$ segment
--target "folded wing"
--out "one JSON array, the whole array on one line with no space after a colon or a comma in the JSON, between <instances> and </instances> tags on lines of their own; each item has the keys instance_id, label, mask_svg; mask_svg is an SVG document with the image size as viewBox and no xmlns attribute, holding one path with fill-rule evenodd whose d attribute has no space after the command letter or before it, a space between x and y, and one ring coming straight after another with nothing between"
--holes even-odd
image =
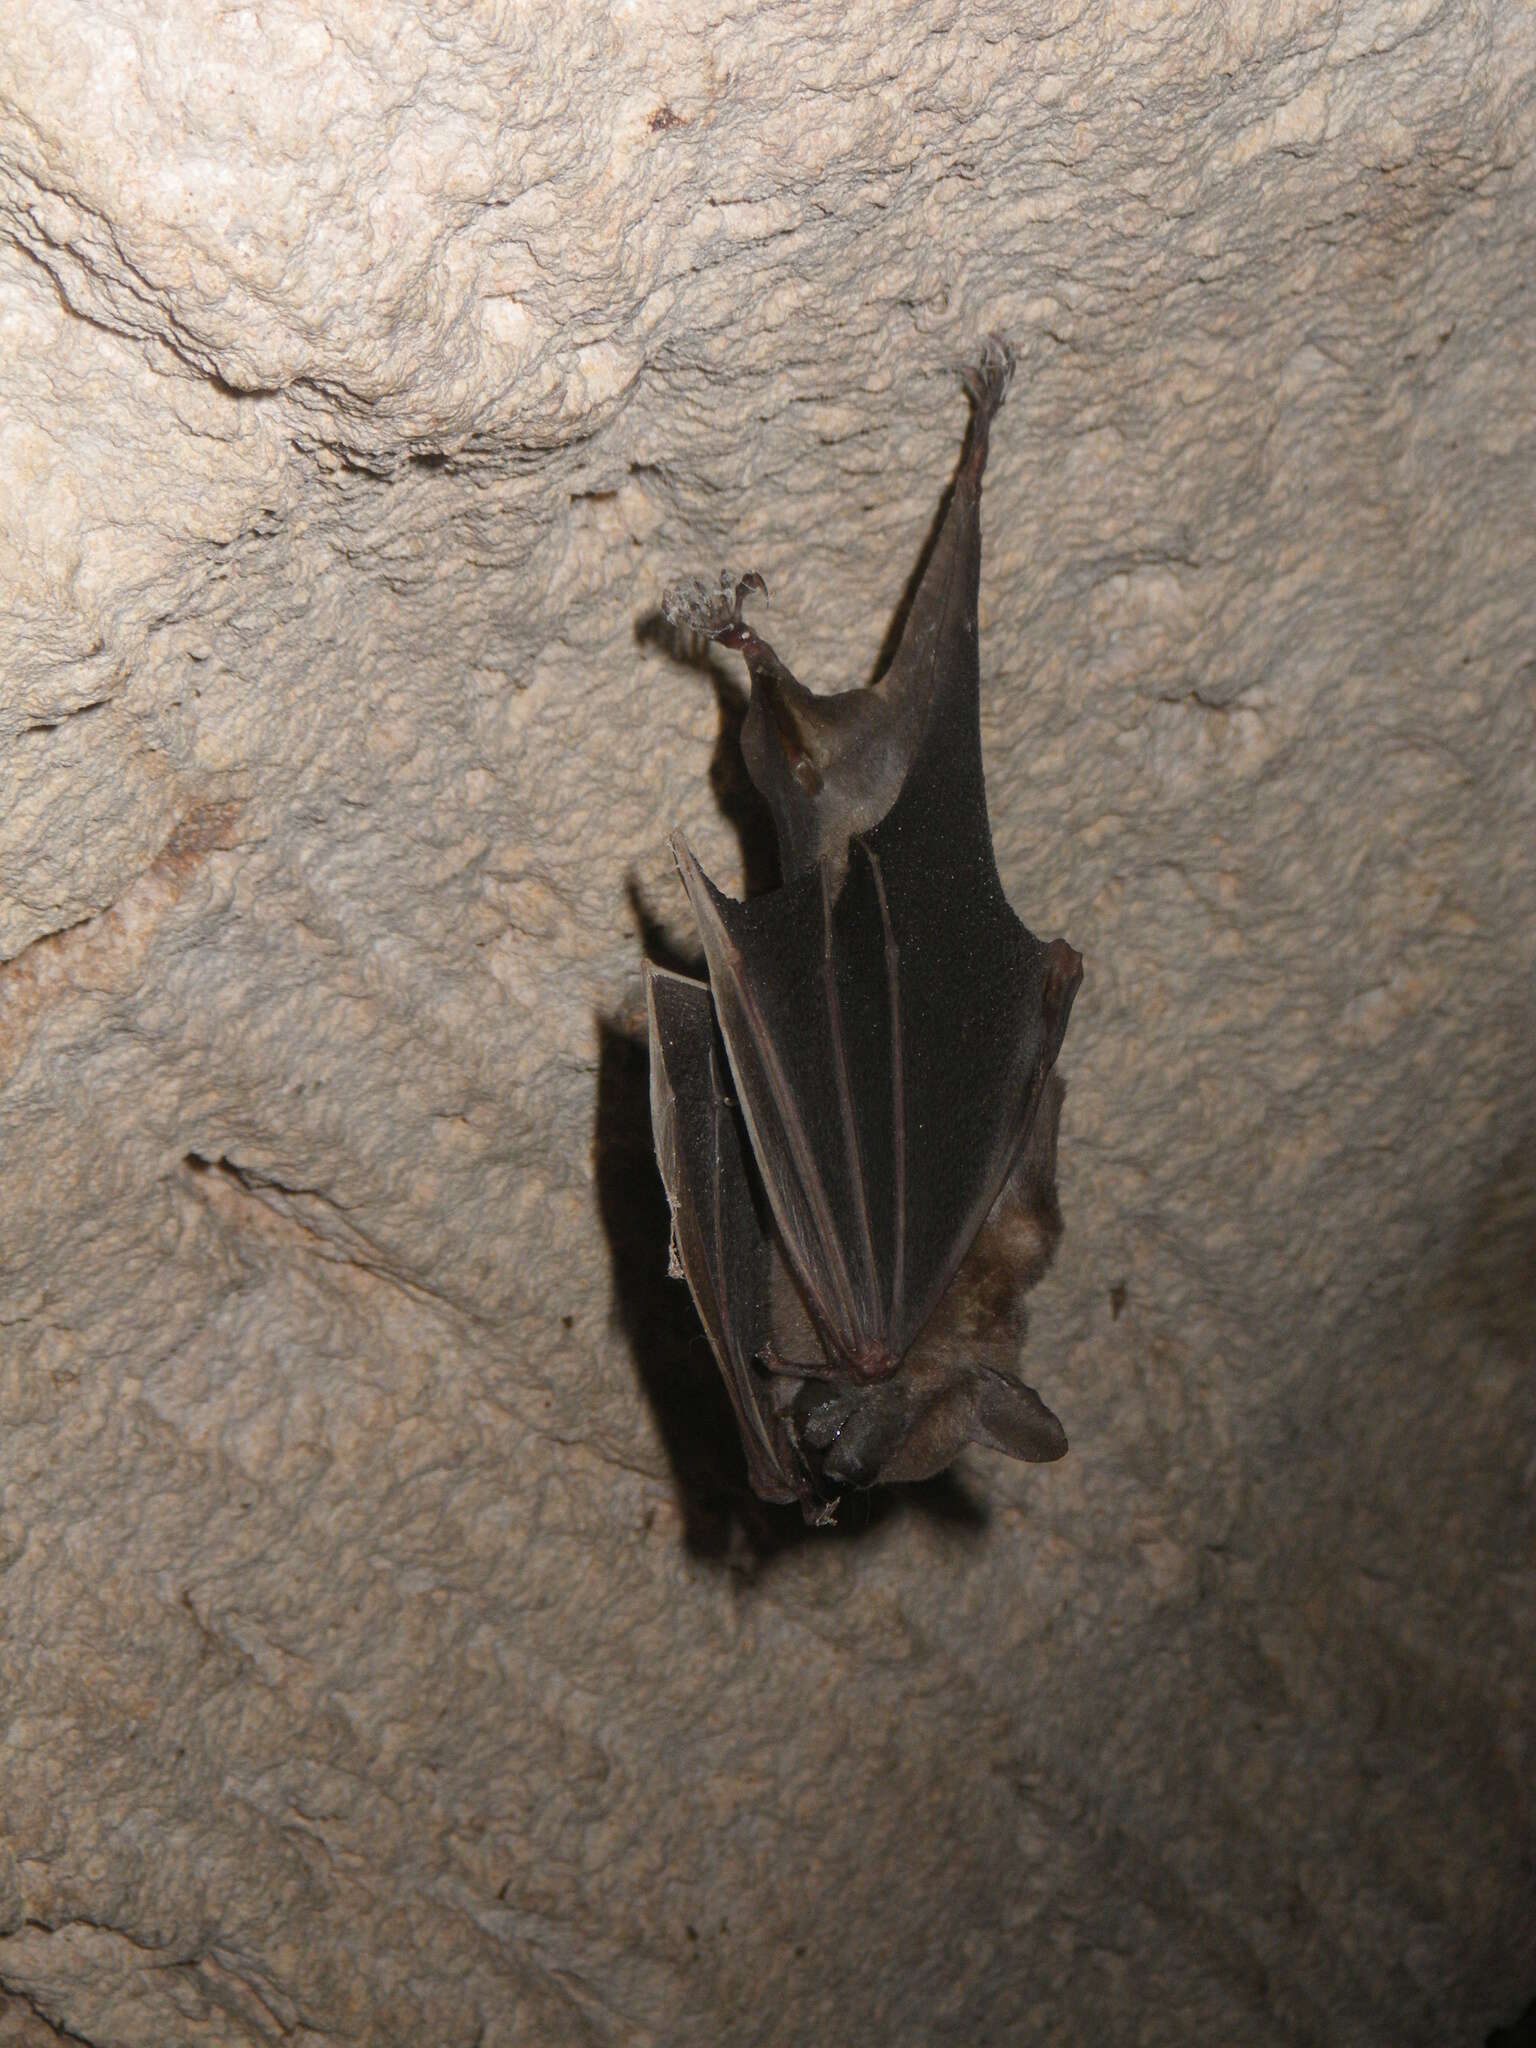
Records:
<instances>
[{"instance_id":1,"label":"folded wing","mask_svg":"<svg viewBox=\"0 0 1536 2048\"><path fill-rule=\"evenodd\" d=\"M660 1168L672 1215L673 1249L700 1314L736 1413L754 1492L767 1501L788 1502L806 1495L807 1483L786 1424L772 1412L755 1356L769 1341L770 1254L754 1201L739 1131L728 1100L706 985L651 965L647 970L652 1122Z\"/></svg>"}]
</instances>

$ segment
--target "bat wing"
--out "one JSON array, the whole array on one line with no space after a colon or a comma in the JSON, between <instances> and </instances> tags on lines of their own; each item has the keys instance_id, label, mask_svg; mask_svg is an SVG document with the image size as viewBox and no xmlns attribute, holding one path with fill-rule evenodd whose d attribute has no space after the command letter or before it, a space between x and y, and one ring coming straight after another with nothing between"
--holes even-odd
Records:
<instances>
[{"instance_id":1,"label":"bat wing","mask_svg":"<svg viewBox=\"0 0 1536 2048\"><path fill-rule=\"evenodd\" d=\"M1062 1037L1082 967L1065 941L1044 945L1013 915L996 878L979 779L970 797L937 746L920 758L888 817L852 844L841 886L834 897L827 861L785 888L743 904L721 895L679 841L678 858L703 937L714 1004L759 1172L786 1256L822 1342L829 1374L872 1382L893 1373L955 1274L1023 1145Z\"/></svg>"},{"instance_id":2,"label":"bat wing","mask_svg":"<svg viewBox=\"0 0 1536 2048\"><path fill-rule=\"evenodd\" d=\"M958 1268L1022 1147L1065 1029L1082 962L1063 940L1044 945L1018 921L1001 891L988 822L980 743L977 625L980 490L991 421L1005 391L1012 358L991 349L971 382L971 435L891 667L872 688L821 698L805 690L740 618L741 597L761 579L738 584L733 609L693 621L746 656L754 695L743 740L752 775L776 816L786 879L781 889L740 904L715 889L680 839L673 844L703 937L714 1003L758 1168L785 1252L835 1375L872 1382L893 1372Z\"/></svg>"},{"instance_id":3,"label":"bat wing","mask_svg":"<svg viewBox=\"0 0 1536 2048\"><path fill-rule=\"evenodd\" d=\"M739 1128L728 1099L709 992L704 983L650 965L647 970L652 1122L658 1159L671 1210L674 1257L686 1278L736 1412L753 1491L768 1502L806 1500L811 1490L789 1430L767 1401L767 1382L753 1360L770 1342L771 1253L756 1207Z\"/></svg>"}]
</instances>

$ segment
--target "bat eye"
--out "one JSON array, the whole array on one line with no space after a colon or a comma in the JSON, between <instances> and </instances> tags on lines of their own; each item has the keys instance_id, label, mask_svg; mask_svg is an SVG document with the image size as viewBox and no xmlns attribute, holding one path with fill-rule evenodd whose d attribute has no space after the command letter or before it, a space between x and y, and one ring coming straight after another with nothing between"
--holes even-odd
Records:
<instances>
[{"instance_id":1,"label":"bat eye","mask_svg":"<svg viewBox=\"0 0 1536 2048\"><path fill-rule=\"evenodd\" d=\"M803 755L793 763L792 773L797 783L806 793L814 796L820 793L822 786L822 777L808 756Z\"/></svg>"}]
</instances>

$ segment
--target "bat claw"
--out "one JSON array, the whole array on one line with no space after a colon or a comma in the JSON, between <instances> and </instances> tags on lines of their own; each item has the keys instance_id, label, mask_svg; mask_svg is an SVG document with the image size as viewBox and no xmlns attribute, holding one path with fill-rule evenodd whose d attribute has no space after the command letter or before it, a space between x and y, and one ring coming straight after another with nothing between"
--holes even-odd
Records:
<instances>
[{"instance_id":1,"label":"bat claw","mask_svg":"<svg viewBox=\"0 0 1536 2048\"><path fill-rule=\"evenodd\" d=\"M989 421L1002 404L1016 367L1016 355L1010 344L1000 334L994 333L986 338L977 362L962 373L962 380L975 410Z\"/></svg>"},{"instance_id":2,"label":"bat claw","mask_svg":"<svg viewBox=\"0 0 1536 2048\"><path fill-rule=\"evenodd\" d=\"M661 611L670 624L731 647L739 647L753 637L743 618L743 606L748 595L768 596L766 581L755 570L735 579L729 571L723 571L714 585L699 577L664 591Z\"/></svg>"}]
</instances>

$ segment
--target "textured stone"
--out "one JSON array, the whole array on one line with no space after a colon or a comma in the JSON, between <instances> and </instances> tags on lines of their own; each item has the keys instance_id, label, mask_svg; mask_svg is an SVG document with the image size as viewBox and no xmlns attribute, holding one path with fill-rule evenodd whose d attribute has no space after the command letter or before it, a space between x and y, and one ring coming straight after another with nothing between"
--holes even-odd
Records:
<instances>
[{"instance_id":1,"label":"textured stone","mask_svg":"<svg viewBox=\"0 0 1536 2048\"><path fill-rule=\"evenodd\" d=\"M1037 2041L1475 2043L1536 1993L1536 1099L1535 17L1522 0L850 9L276 7L23 4L0 27L0 2032L5 2043ZM1024 1370L1067 1424L1072 1456L1044 1471L973 1456L953 1482L876 1498L825 1537L753 1505L687 1297L668 1280L638 1038L641 946L691 945L663 840L677 824L727 883L753 849L728 742L734 678L669 651L653 607L678 573L755 566L773 589L772 638L804 678L837 687L868 674L953 464L965 417L955 370L997 328L1021 355L986 481L982 717L998 855L1016 908L1082 948L1088 972L1064 1055L1063 1254L1037 1295Z\"/></svg>"}]
</instances>

